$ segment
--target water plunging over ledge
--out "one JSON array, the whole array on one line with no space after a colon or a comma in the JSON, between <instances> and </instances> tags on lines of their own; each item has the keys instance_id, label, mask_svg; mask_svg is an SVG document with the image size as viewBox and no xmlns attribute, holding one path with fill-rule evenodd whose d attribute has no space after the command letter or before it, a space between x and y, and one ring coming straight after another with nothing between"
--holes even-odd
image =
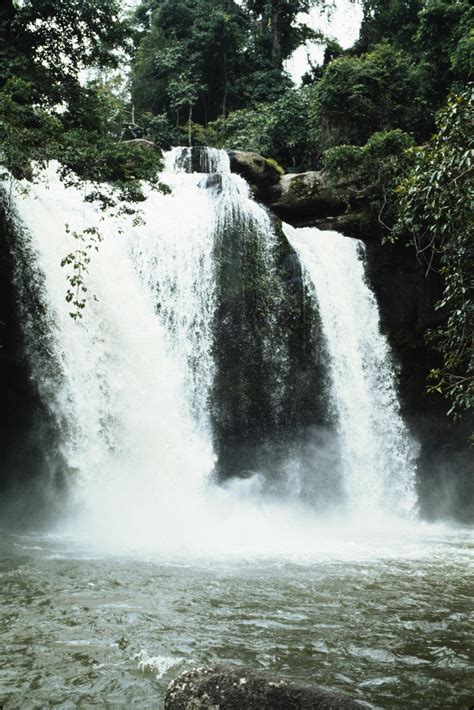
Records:
<instances>
[{"instance_id":1,"label":"water plunging over ledge","mask_svg":"<svg viewBox=\"0 0 474 710\"><path fill-rule=\"evenodd\" d=\"M376 302L366 284L360 244L336 234L284 228L298 259L264 209L252 200L247 183L231 173L223 151L201 151L203 173L189 173L193 155L185 148L167 154L164 180L172 189L172 195L150 194L144 206L145 225L134 227L130 220L103 220L77 191L64 189L51 169L47 181L15 195L17 279L26 343L34 380L58 427L58 441L73 478L77 506L51 535L4 535L1 542L5 624L2 639L5 671L0 678L0 701L11 707L58 705L157 708L167 682L183 668L210 663L241 663L321 683L376 706L402 710L431 703L441 707L467 707L472 700L471 604L473 548L471 530L423 524L414 517L415 448L400 413L391 357L379 327ZM75 231L97 223L104 238L90 265L89 297L82 321L72 321L66 301L66 274L59 262L75 246L63 229L66 220ZM248 459L258 450L260 458L238 479L239 446L226 469L238 475L216 484L212 475L237 431L250 439L257 428ZM305 435L305 445L286 436L294 421ZM271 443L287 460L272 458ZM259 468L267 452L271 463Z\"/></svg>"},{"instance_id":2,"label":"water plunging over ledge","mask_svg":"<svg viewBox=\"0 0 474 710\"><path fill-rule=\"evenodd\" d=\"M336 413L343 464L345 488L349 502L356 509L375 510L386 509L401 513L411 513L416 503L415 485L417 449L402 419L397 393L394 369L387 341L380 331L379 314L375 299L366 282L363 258L364 245L357 240L346 238L335 232L325 232L314 228L296 229L286 225L285 233L299 255L303 265L306 284L319 309L324 335L327 342L330 361L332 405Z\"/></svg>"},{"instance_id":3,"label":"water plunging over ledge","mask_svg":"<svg viewBox=\"0 0 474 710\"><path fill-rule=\"evenodd\" d=\"M343 505L344 515L378 518L412 513L415 503L415 449L400 414L393 368L386 340L380 333L377 305L366 284L360 244L336 234L285 227L285 232L302 265L302 279L295 285L284 280L298 271L280 271L289 257L281 249L285 238L265 210L253 200L245 180L231 173L227 153L212 149L200 150L198 172L191 172L194 157L190 149L176 148L167 154L163 179L171 186L171 195L149 194L143 208L144 224L137 227L129 220L103 219L77 190L63 188L51 167L46 180L15 198L19 222L17 250L28 254L46 316L40 324L51 366L44 368L44 357L36 358L38 326L26 303L24 313L27 348L39 389L60 425L60 445L67 463L76 473L76 494L87 514L87 527L106 524L108 538L186 544L190 519L209 543L225 517L234 543L251 517L256 536L271 537L269 519L263 523L256 509L263 504L287 518L290 529L304 508L306 521L311 520L311 500L317 500L318 515ZM296 290L304 300L303 325L311 318L318 335L306 364L306 379L317 358L326 361L317 379L320 392L330 391L321 426L306 426L306 444L283 442L280 460L271 457L292 421L290 409L295 398L294 334L285 328L295 314L279 315ZM88 302L82 320L73 322L65 302L66 274L59 263L71 246L64 233L65 215L72 232L97 224L104 238L90 265ZM263 441L259 455L240 481L241 447L231 459L230 479L220 490L211 483L216 456L224 458L227 444L219 444L220 431L232 442L236 436ZM240 429L232 426L236 417L241 419ZM232 515L221 512L230 504Z\"/></svg>"}]
</instances>

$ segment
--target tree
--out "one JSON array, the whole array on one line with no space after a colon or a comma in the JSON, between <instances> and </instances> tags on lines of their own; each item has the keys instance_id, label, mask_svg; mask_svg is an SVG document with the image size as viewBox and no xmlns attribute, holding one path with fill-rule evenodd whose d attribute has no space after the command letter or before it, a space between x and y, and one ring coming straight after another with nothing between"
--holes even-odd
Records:
<instances>
[{"instance_id":1,"label":"tree","mask_svg":"<svg viewBox=\"0 0 474 710\"><path fill-rule=\"evenodd\" d=\"M419 26L415 41L415 51L423 71L425 83L425 94L432 109L436 111L445 103L448 92L454 81L463 81L472 79L474 67L473 51L474 47L473 29L474 25L474 9L469 1L463 0L456 2L449 0L428 0L419 15ZM467 52L463 61L461 58L463 47Z\"/></svg>"},{"instance_id":2,"label":"tree","mask_svg":"<svg viewBox=\"0 0 474 710\"><path fill-rule=\"evenodd\" d=\"M187 108L185 115L176 114L177 105L175 98L180 92L178 86L184 76L188 87L193 86L193 92L185 92L192 97L191 112L195 119L204 125L242 104L235 84L236 78L244 72L245 16L239 5L232 0L152 0L147 3L147 12L143 17L144 3L139 7L137 17L141 22L141 30L137 36L137 54L133 64L132 85L133 98L139 111L157 114L166 113L171 121L177 118L178 123L189 118L189 102L184 102ZM169 91L170 83L175 87Z\"/></svg>"},{"instance_id":3,"label":"tree","mask_svg":"<svg viewBox=\"0 0 474 710\"><path fill-rule=\"evenodd\" d=\"M363 14L360 36L352 51L359 54L369 51L380 42L390 42L396 49L405 51L418 64L420 73L423 78L423 96L429 110L434 114L444 103L450 87L457 78L463 80L472 77L473 65L473 39L474 9L471 3L465 0L362 0Z\"/></svg>"},{"instance_id":4,"label":"tree","mask_svg":"<svg viewBox=\"0 0 474 710\"><path fill-rule=\"evenodd\" d=\"M369 52L359 57L343 56L329 63L321 79L314 87L313 122L316 140L323 150L339 144L363 145L372 133L399 128L419 138L427 133L430 119L423 96L422 76L410 56L386 43L377 45Z\"/></svg>"},{"instance_id":5,"label":"tree","mask_svg":"<svg viewBox=\"0 0 474 710\"><path fill-rule=\"evenodd\" d=\"M126 26L119 17L120 4L114 0L27 0L17 5L8 0L0 13L0 30L2 41L0 56L0 113L1 163L5 171L4 176L34 179L37 172L51 159L60 162L59 176L66 185L88 186L86 201L97 201L103 209L134 212L127 203L144 200L140 180L145 179L159 189L163 189L158 180L159 154L144 147L120 142L117 124L117 101L113 100L110 85L97 79L86 84L81 81L82 72L93 69L97 75L108 68L116 69L119 59L117 48L126 44L127 36ZM100 234L95 227L87 227L80 233L74 233L78 247L62 261L69 268L69 288L66 298L73 307L72 316L78 318L85 305L85 278L91 252L100 240ZM113 191L101 188L104 181L112 185Z\"/></svg>"},{"instance_id":6,"label":"tree","mask_svg":"<svg viewBox=\"0 0 474 710\"><path fill-rule=\"evenodd\" d=\"M225 120L221 119L210 126L213 134L213 140L218 146L231 149L251 150L278 161L284 165L307 165L311 148L309 142L309 112L310 90L306 87L301 89L292 88L287 90L274 103L262 103L251 109L245 109L233 112Z\"/></svg>"},{"instance_id":7,"label":"tree","mask_svg":"<svg viewBox=\"0 0 474 710\"><path fill-rule=\"evenodd\" d=\"M317 5L323 8L328 7L329 3L322 0L246 0L245 4L255 24L253 34L257 51L270 65L281 71L285 60L289 58L296 49L310 39L321 38L321 33L315 33L308 24L303 21L299 21L299 15L309 12L312 7Z\"/></svg>"},{"instance_id":8,"label":"tree","mask_svg":"<svg viewBox=\"0 0 474 710\"><path fill-rule=\"evenodd\" d=\"M0 57L0 120L2 135L2 162L4 167L16 176L32 175L31 170L55 158L63 165L63 175L71 179L73 171L81 178L96 181L110 180L129 198L139 197L139 178L154 178L159 164L155 157L134 146L126 145L117 141L116 110L109 91L97 80L86 85L81 80L81 73L91 68L97 72L117 67L119 59L116 47L126 44L126 27L119 17L120 4L114 0L28 0L17 6L9 0L0 17L3 42Z\"/></svg>"},{"instance_id":9,"label":"tree","mask_svg":"<svg viewBox=\"0 0 474 710\"><path fill-rule=\"evenodd\" d=\"M381 42L388 41L396 48L409 52L413 51L413 46L419 25L419 14L423 7L425 0L361 0L363 15L359 38L354 47L353 51L358 55L368 51Z\"/></svg>"},{"instance_id":10,"label":"tree","mask_svg":"<svg viewBox=\"0 0 474 710\"><path fill-rule=\"evenodd\" d=\"M472 276L474 272L474 245L472 237L472 205L474 201L474 91L472 87L450 96L446 107L438 114L438 132L427 145L414 150L415 166L399 187L400 206L399 230L409 230L419 258L425 263L426 271L439 268L444 284L444 296L437 306L448 312L446 321L430 333L429 339L442 355L443 365L431 372L431 390L443 393L451 403L449 413L456 417L474 408L473 293Z\"/></svg>"},{"instance_id":11,"label":"tree","mask_svg":"<svg viewBox=\"0 0 474 710\"><path fill-rule=\"evenodd\" d=\"M205 125L236 110L254 108L262 103L275 102L292 84L284 69L284 62L302 42L322 36L299 19L299 13L309 10L313 5L326 6L325 0L247 0L240 2L233 0L143 0L135 16L139 26L136 36L137 53L133 66L132 91L135 104L140 112L149 112L156 115L166 113L171 121L181 123L188 120L188 110L176 116L169 91L169 85L178 83L180 76L192 77L194 85L199 88L191 111L194 119Z\"/></svg>"}]
</instances>

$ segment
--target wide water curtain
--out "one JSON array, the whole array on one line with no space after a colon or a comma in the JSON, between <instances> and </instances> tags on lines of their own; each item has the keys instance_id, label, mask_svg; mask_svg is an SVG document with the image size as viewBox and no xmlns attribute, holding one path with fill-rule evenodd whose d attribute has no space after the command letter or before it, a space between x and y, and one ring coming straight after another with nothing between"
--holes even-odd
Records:
<instances>
[{"instance_id":1,"label":"wide water curtain","mask_svg":"<svg viewBox=\"0 0 474 710\"><path fill-rule=\"evenodd\" d=\"M24 332L34 380L57 425L57 441L83 503L98 518L106 509L117 530L125 525L139 530L158 523L164 535L177 518L183 527L200 512L209 484L236 478L259 479L259 493L274 499L298 501L321 510L335 503L355 511L392 511L405 515L414 509L415 449L401 416L390 352L380 328L377 305L365 279L362 245L335 233L284 227L252 199L247 182L230 171L228 154L219 150L178 148L168 152L163 180L172 188L170 196L150 192L144 206L144 224L136 227L128 218L103 220L78 190L64 188L51 168L45 181L16 196L18 283L31 292L22 302L41 304L42 319L32 316L34 309L24 307ZM81 320L72 320L65 299L68 282L60 260L76 246L65 233L66 215L71 232L97 225L104 238L90 265L87 304Z\"/></svg>"}]
</instances>

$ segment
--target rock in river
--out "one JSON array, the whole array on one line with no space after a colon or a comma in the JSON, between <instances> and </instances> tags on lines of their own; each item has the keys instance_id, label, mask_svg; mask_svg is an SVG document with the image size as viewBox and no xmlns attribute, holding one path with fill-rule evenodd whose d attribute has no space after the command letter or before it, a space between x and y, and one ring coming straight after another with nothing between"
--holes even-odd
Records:
<instances>
[{"instance_id":1,"label":"rock in river","mask_svg":"<svg viewBox=\"0 0 474 710\"><path fill-rule=\"evenodd\" d=\"M168 686L165 702L165 710L356 710L364 706L342 695L325 690L315 685L292 681L263 672L241 667L214 666L194 669L183 673Z\"/></svg>"}]
</instances>

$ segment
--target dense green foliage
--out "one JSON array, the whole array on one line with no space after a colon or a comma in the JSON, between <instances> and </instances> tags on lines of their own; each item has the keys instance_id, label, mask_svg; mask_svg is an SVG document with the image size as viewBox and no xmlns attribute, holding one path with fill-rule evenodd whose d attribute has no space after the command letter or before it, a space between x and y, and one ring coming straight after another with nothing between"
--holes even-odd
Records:
<instances>
[{"instance_id":1,"label":"dense green foliage","mask_svg":"<svg viewBox=\"0 0 474 710\"><path fill-rule=\"evenodd\" d=\"M398 188L399 202L399 226L411 234L418 253L428 269L438 268L444 280L444 295L437 307L447 309L447 321L430 333L431 342L443 355L443 366L431 372L432 389L447 395L451 402L451 413L458 416L464 411L474 409L474 372L473 339L474 314L473 301L474 249L472 207L474 203L474 92L472 88L464 92L451 95L446 108L441 111L438 118L438 132L428 144L415 150L414 167Z\"/></svg>"},{"instance_id":2,"label":"dense green foliage","mask_svg":"<svg viewBox=\"0 0 474 710\"><path fill-rule=\"evenodd\" d=\"M116 69L119 59L117 48L126 44L127 27L119 17L120 3L114 0L26 0L21 3L5 0L0 13L0 160L5 176L33 179L47 162L55 159L60 165L60 176L66 185L88 184L87 201L97 200L103 209L133 211L125 202L140 202L143 198L140 180L146 179L161 190L156 173L160 166L159 153L120 140L122 105L106 80L100 78L107 69ZM79 246L62 262L69 268L68 277L70 287L66 298L73 306L72 316L77 317L85 305L85 278L91 250L95 249L101 236L96 228L86 228L81 234L74 234ZM85 83L83 79L85 71L93 71L95 78ZM102 187L105 182L113 186L112 190Z\"/></svg>"},{"instance_id":3,"label":"dense green foliage","mask_svg":"<svg viewBox=\"0 0 474 710\"><path fill-rule=\"evenodd\" d=\"M414 157L410 150L416 145L413 138L399 129L374 133L364 146L342 145L330 149L325 152L323 166L327 174L336 182L350 181L355 197L363 198L381 225L391 233L398 219L398 206L394 196L402 175L407 173L414 163Z\"/></svg>"},{"instance_id":4,"label":"dense green foliage","mask_svg":"<svg viewBox=\"0 0 474 710\"><path fill-rule=\"evenodd\" d=\"M423 94L421 77L414 61L407 55L385 42L375 46L371 51L360 56L343 56L330 63L315 88L315 110L314 117L317 142L322 149L345 143L359 145L365 143L372 133L397 128L412 132L416 137L426 133L427 109Z\"/></svg>"},{"instance_id":5,"label":"dense green foliage","mask_svg":"<svg viewBox=\"0 0 474 710\"><path fill-rule=\"evenodd\" d=\"M419 14L424 5L423 0L361 0L363 11L363 20L358 41L353 50L358 54L368 51L375 45L383 41L389 41L395 48L410 52L419 27Z\"/></svg>"},{"instance_id":6,"label":"dense green foliage","mask_svg":"<svg viewBox=\"0 0 474 710\"><path fill-rule=\"evenodd\" d=\"M136 148L119 142L113 127L113 106L103 91L99 91L95 81L85 86L80 81L82 71L89 69L102 70L117 66L118 57L114 49L125 41L126 27L119 18L119 3L114 0L59 1L35 0L16 6L10 0L0 16L2 41L0 59L0 117L2 136L2 164L15 175L28 175L33 161L40 165L51 159L58 159L66 170L91 180L107 180L128 189L132 181L137 189L139 177L150 176L156 172L156 166L141 153L137 160Z\"/></svg>"},{"instance_id":7,"label":"dense green foliage","mask_svg":"<svg viewBox=\"0 0 474 710\"><path fill-rule=\"evenodd\" d=\"M143 114L149 113L167 118L170 124L179 126L192 120L204 125L237 110L255 109L265 103L273 103L283 96L291 83L283 68L284 62L301 43L316 35L305 23L298 20L298 14L314 5L325 6L324 0L247 0L240 4L232 0L143 0L137 11L136 58L133 65L132 93L141 125Z\"/></svg>"},{"instance_id":8,"label":"dense green foliage","mask_svg":"<svg viewBox=\"0 0 474 710\"><path fill-rule=\"evenodd\" d=\"M308 159L308 135L310 130L309 91L305 88L300 89L289 88L275 102L258 104L255 108L244 109L231 113L228 117L219 119L209 126L207 134L215 145L229 149L251 150L264 155L274 155L283 165L304 165Z\"/></svg>"},{"instance_id":9,"label":"dense green foliage","mask_svg":"<svg viewBox=\"0 0 474 710\"><path fill-rule=\"evenodd\" d=\"M211 0L196 2L189 0L147 0L141 4L136 14L140 23L137 35L138 50L134 64L132 89L134 102L139 113L165 114L172 123L179 124L193 114L199 122L204 123L225 111L228 105L234 106L236 99L235 77L241 61L241 55L244 38L242 13L233 0L222 0L216 3Z\"/></svg>"}]
</instances>

